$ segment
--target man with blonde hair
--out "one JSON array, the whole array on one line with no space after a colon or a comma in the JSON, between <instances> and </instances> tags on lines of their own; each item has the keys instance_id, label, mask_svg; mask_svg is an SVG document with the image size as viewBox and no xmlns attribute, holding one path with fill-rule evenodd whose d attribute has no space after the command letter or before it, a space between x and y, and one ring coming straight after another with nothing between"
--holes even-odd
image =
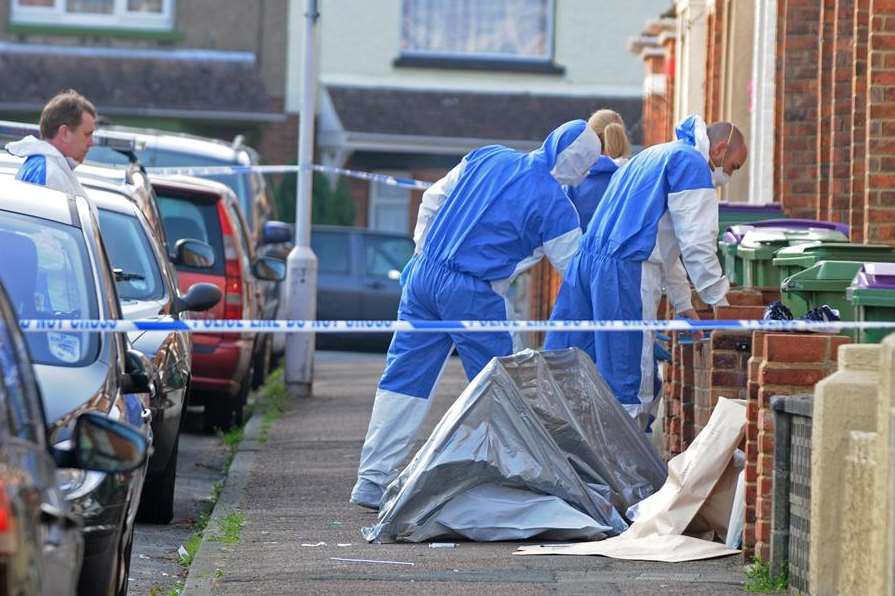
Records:
<instances>
[{"instance_id":1,"label":"man with blonde hair","mask_svg":"<svg viewBox=\"0 0 895 596\"><path fill-rule=\"evenodd\" d=\"M67 90L53 97L43 109L40 120L40 140L30 135L19 141L8 143L5 147L10 154L27 158L17 174L17 179L45 186L71 194L86 195L74 172L74 168L83 162L93 142L92 136L95 130L96 110L92 103L74 90Z\"/></svg>"}]
</instances>

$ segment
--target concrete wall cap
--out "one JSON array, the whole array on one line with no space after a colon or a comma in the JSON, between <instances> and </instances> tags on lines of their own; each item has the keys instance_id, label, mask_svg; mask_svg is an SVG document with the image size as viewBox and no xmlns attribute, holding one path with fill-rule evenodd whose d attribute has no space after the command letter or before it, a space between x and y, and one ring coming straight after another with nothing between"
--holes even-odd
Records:
<instances>
[{"instance_id":1,"label":"concrete wall cap","mask_svg":"<svg viewBox=\"0 0 895 596\"><path fill-rule=\"evenodd\" d=\"M878 371L880 364L880 346L876 344L847 344L839 346L838 358L840 370L865 371Z\"/></svg>"}]
</instances>

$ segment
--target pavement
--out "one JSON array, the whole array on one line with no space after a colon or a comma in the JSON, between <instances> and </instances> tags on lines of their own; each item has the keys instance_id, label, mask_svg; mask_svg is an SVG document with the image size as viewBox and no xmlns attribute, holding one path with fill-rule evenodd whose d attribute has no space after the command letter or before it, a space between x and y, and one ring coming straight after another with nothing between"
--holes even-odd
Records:
<instances>
[{"instance_id":1,"label":"pavement","mask_svg":"<svg viewBox=\"0 0 895 596\"><path fill-rule=\"evenodd\" d=\"M266 442L261 442L261 416L251 419L183 591L186 595L317 594L505 594L515 596L531 594L645 595L742 594L744 576L740 556L678 564L623 561L599 557L552 556L532 557L511 556L520 543L456 543L456 547L434 549L425 544L367 544L359 530L375 522L375 513L348 503L377 381L384 365L384 354L318 352L315 363L314 398L290 401L283 415L274 424ZM450 361L422 436L426 436L466 383L458 358ZM224 540L226 522L235 518L243 521L237 542Z\"/></svg>"}]
</instances>

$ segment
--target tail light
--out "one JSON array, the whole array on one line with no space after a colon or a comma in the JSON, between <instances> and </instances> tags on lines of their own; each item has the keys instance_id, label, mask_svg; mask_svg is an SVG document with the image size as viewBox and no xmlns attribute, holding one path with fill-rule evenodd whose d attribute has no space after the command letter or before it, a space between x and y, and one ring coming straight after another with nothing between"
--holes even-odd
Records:
<instances>
[{"instance_id":1,"label":"tail light","mask_svg":"<svg viewBox=\"0 0 895 596\"><path fill-rule=\"evenodd\" d=\"M238 320L243 318L243 281L235 232L227 215L226 210L222 202L218 202L218 212L223 241L225 265L224 307L223 318L228 319Z\"/></svg>"},{"instance_id":2,"label":"tail light","mask_svg":"<svg viewBox=\"0 0 895 596\"><path fill-rule=\"evenodd\" d=\"M0 555L10 555L14 553L16 549L17 541L15 533L15 520L11 503L4 484L0 481Z\"/></svg>"}]
</instances>

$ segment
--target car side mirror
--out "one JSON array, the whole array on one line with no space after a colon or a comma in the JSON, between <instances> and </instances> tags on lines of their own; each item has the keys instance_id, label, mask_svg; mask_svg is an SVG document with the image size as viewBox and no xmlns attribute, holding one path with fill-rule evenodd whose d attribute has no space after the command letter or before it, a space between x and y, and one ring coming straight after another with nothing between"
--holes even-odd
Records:
<instances>
[{"instance_id":1,"label":"car side mirror","mask_svg":"<svg viewBox=\"0 0 895 596\"><path fill-rule=\"evenodd\" d=\"M215 255L214 250L208 243L194 239L181 239L176 242L174 254L171 259L174 264L198 268L210 268L214 266L215 262Z\"/></svg>"},{"instance_id":2,"label":"car side mirror","mask_svg":"<svg viewBox=\"0 0 895 596\"><path fill-rule=\"evenodd\" d=\"M293 231L289 224L279 221L268 221L263 225L261 239L261 244L275 244L292 242L293 238Z\"/></svg>"},{"instance_id":3,"label":"car side mirror","mask_svg":"<svg viewBox=\"0 0 895 596\"><path fill-rule=\"evenodd\" d=\"M286 263L283 259L279 259L271 257L258 257L253 264L253 274L259 279L269 281L281 281L285 279L286 273Z\"/></svg>"},{"instance_id":4,"label":"car side mirror","mask_svg":"<svg viewBox=\"0 0 895 596\"><path fill-rule=\"evenodd\" d=\"M200 282L190 286L185 295L178 296L176 300L176 308L177 312L194 311L205 311L210 309L219 303L222 297L222 294L219 288L213 284L204 282Z\"/></svg>"},{"instance_id":5,"label":"car side mirror","mask_svg":"<svg viewBox=\"0 0 895 596\"><path fill-rule=\"evenodd\" d=\"M57 465L62 468L75 468L110 473L126 473L141 467L145 462L148 452L148 441L136 428L95 412L86 412L79 415L74 428L72 447L68 449L52 448L52 453Z\"/></svg>"},{"instance_id":6,"label":"car side mirror","mask_svg":"<svg viewBox=\"0 0 895 596\"><path fill-rule=\"evenodd\" d=\"M123 393L151 393L152 389L149 374L143 361L142 354L136 350L128 349L125 358L125 371L121 378L121 389Z\"/></svg>"}]
</instances>

